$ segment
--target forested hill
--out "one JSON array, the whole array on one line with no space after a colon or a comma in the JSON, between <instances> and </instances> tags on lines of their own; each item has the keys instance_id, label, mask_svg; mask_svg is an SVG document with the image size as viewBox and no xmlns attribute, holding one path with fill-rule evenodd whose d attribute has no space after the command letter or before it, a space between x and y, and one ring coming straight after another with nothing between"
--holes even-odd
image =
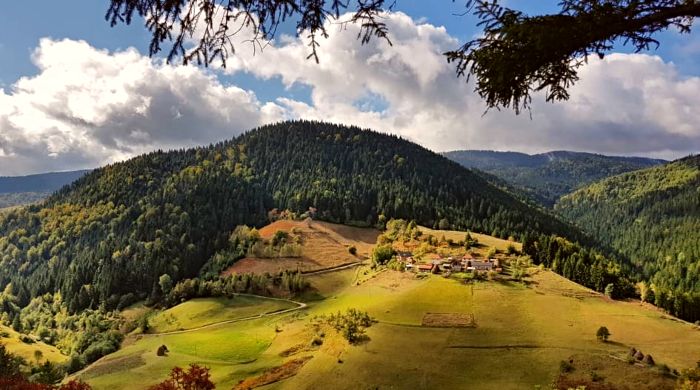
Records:
<instances>
[{"instance_id":1,"label":"forested hill","mask_svg":"<svg viewBox=\"0 0 700 390\"><path fill-rule=\"evenodd\" d=\"M700 318L700 156L691 156L668 164L612 177L590 185L562 198L556 206L557 211L600 239L626 254L644 269L645 277L656 286L658 305L687 318ZM693 317L677 312L691 309L685 301L696 300L693 309L698 313Z\"/></svg>"},{"instance_id":2,"label":"forested hill","mask_svg":"<svg viewBox=\"0 0 700 390\"><path fill-rule=\"evenodd\" d=\"M667 161L637 157L618 157L587 153L564 151L556 151L535 155L513 152L481 151L465 150L444 153L445 156L469 168L476 168L496 176L521 189L534 200L543 205L550 207L562 196L571 192L580 187L604 178L664 163Z\"/></svg>"},{"instance_id":3,"label":"forested hill","mask_svg":"<svg viewBox=\"0 0 700 390\"><path fill-rule=\"evenodd\" d=\"M226 246L231 232L239 224L259 226L266 223L271 208L288 209L298 214L308 213L316 218L349 224L372 225L389 218L415 219L418 223L429 226L470 229L503 237L530 233L561 234L577 240L581 236L568 225L494 187L481 177L451 161L424 148L396 137L359 129L312 122L287 122L256 129L229 141L207 147L169 152L155 152L93 171L49 198L43 204L7 213L0 221L0 285L11 282L20 302L49 291L60 290L72 311L104 303L109 309L157 289L159 276L168 273L174 281L196 275L207 260L218 250Z\"/></svg>"},{"instance_id":4,"label":"forested hill","mask_svg":"<svg viewBox=\"0 0 700 390\"><path fill-rule=\"evenodd\" d=\"M45 198L55 191L77 179L87 173L87 169L78 171L57 172L22 176L6 177L0 176L0 208L32 203L39 201Z\"/></svg>"}]
</instances>

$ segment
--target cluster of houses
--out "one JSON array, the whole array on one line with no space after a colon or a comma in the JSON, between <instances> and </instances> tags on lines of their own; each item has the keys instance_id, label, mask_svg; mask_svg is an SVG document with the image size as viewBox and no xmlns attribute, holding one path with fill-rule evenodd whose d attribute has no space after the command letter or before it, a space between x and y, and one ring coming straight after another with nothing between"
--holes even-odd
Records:
<instances>
[{"instance_id":1,"label":"cluster of houses","mask_svg":"<svg viewBox=\"0 0 700 390\"><path fill-rule=\"evenodd\" d=\"M404 263L407 270L413 270L417 272L428 273L455 272L482 272L495 271L500 273L502 271L499 259L478 259L469 254L459 257L449 257L445 258L439 255L434 255L426 262L420 263L416 260L411 252L397 252L396 256L397 260Z\"/></svg>"}]
</instances>

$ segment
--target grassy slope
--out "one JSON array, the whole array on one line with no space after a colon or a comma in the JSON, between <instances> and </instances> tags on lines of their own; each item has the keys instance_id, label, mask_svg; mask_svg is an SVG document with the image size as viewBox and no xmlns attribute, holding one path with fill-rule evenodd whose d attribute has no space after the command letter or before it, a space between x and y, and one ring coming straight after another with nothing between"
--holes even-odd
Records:
<instances>
[{"instance_id":1,"label":"grassy slope","mask_svg":"<svg viewBox=\"0 0 700 390\"><path fill-rule=\"evenodd\" d=\"M20 341L19 334L11 328L6 326L0 325L0 332L6 332L9 336L0 338L0 342L6 346L9 352L21 357L30 362L35 362L35 351L41 351L43 357L41 361L48 360L52 362L61 363L66 361L68 357L62 354L56 347L40 342L29 344Z\"/></svg>"},{"instance_id":2,"label":"grassy slope","mask_svg":"<svg viewBox=\"0 0 700 390\"><path fill-rule=\"evenodd\" d=\"M148 320L151 327L151 333L160 333L194 328L220 322L259 315L296 307L294 303L276 300L270 300L247 296L238 296L233 299L223 298L212 298L194 299L183 303L177 306L158 313Z\"/></svg>"},{"instance_id":3,"label":"grassy slope","mask_svg":"<svg viewBox=\"0 0 700 390\"><path fill-rule=\"evenodd\" d=\"M653 355L656 361L678 369L693 366L700 356L700 331L695 327L633 302L612 302L551 272L541 271L534 275L528 286L509 282L485 282L472 286L435 276L420 280L407 273L388 271L367 277L361 269L347 270L308 277L317 292L308 295L309 308L301 312L246 321L189 333L129 339L123 349L90 367L81 376L98 389L139 389L164 378L171 367L196 362L209 366L218 388L229 388L244 378L257 375L290 359L310 355L314 356L294 378L264 387L268 389L331 388L338 389L375 388L490 388L494 389L523 388L549 384L557 376L559 362L572 356L583 356L598 361L611 355L623 357L631 345ZM285 359L280 353L294 346L308 346L313 335L308 326L310 316L340 311L351 307L366 310L379 321L367 331L371 341L358 346L351 346L329 331L320 349L305 351ZM419 326L426 312L473 313L477 328L426 328ZM610 329L613 342L605 344L595 340L595 331L602 324ZM155 351L160 344L166 344L172 353L167 357L157 357ZM610 382L616 377L625 377L621 371L609 371L604 373ZM205 311L196 307L180 312ZM642 376L655 374L645 368ZM488 237L479 237L480 242L486 242ZM357 279L366 281L357 285Z\"/></svg>"},{"instance_id":4,"label":"grassy slope","mask_svg":"<svg viewBox=\"0 0 700 390\"><path fill-rule=\"evenodd\" d=\"M214 376L221 382L225 382L229 372L234 371L240 372L236 378L248 376L249 367L256 367L253 363L261 353L267 349L275 336L274 319L261 318L237 323L229 323L190 332L171 334L132 335L125 342L122 349L86 369L79 375L98 389L110 389L114 388L131 389L145 387L165 377L173 366L184 366L196 362L210 367ZM269 299L240 296L233 299L195 299L154 315L151 321L152 333L194 328L223 321L267 313L296 306L295 304ZM158 357L155 352L159 346L165 344L171 352L168 357ZM139 311L137 307L129 311Z\"/></svg>"},{"instance_id":5,"label":"grassy slope","mask_svg":"<svg viewBox=\"0 0 700 390\"><path fill-rule=\"evenodd\" d=\"M500 251L506 251L509 245L513 245L519 252L522 248L522 244L514 241L506 240L488 235L476 233L470 233L471 236L478 241L479 246L473 250L483 257L487 254L489 249L493 247ZM435 230L421 226L420 229L424 235L432 235L437 238L445 237L445 239L451 239L456 242L465 239L466 233L459 231L453 231Z\"/></svg>"},{"instance_id":6,"label":"grassy slope","mask_svg":"<svg viewBox=\"0 0 700 390\"><path fill-rule=\"evenodd\" d=\"M679 368L691 366L700 354L700 332L690 325L666 319L659 312L641 307L636 303L611 302L550 272L542 272L535 276L533 287L504 283L486 283L475 286L472 294L470 287L437 276L425 281L409 281L397 287L389 274L380 276L366 285L349 289L318 309L327 312L350 306L365 308L381 322L369 329L370 342L362 346L349 348L342 356L343 364L338 364L336 356L320 354L307 365L298 376L281 384L279 388L315 388L322 385L337 389L366 388L372 386L400 388L457 388L467 386L478 388L526 388L550 383L558 373L558 362L578 353L624 356L630 345L652 354L658 362ZM476 329L434 329L417 327L424 313L429 312L470 312L474 314L477 324ZM614 343L602 344L595 339L595 330L603 324L611 330Z\"/></svg>"}]
</instances>

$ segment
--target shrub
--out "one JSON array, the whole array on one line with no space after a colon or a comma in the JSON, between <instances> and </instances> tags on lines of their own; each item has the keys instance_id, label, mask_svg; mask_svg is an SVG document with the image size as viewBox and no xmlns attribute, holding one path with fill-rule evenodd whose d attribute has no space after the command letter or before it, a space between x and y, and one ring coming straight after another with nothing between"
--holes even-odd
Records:
<instances>
[{"instance_id":1,"label":"shrub","mask_svg":"<svg viewBox=\"0 0 700 390\"><path fill-rule=\"evenodd\" d=\"M65 371L69 374L71 374L76 372L83 368L85 365L82 359L77 355L71 355L71 356L64 366Z\"/></svg>"},{"instance_id":2,"label":"shrub","mask_svg":"<svg viewBox=\"0 0 700 390\"><path fill-rule=\"evenodd\" d=\"M560 372L563 373L568 373L573 371L574 369L574 367L570 362L566 360L562 360L560 363Z\"/></svg>"},{"instance_id":3,"label":"shrub","mask_svg":"<svg viewBox=\"0 0 700 390\"><path fill-rule=\"evenodd\" d=\"M363 312L352 308L345 313L338 312L337 314L332 314L325 319L327 323L337 330L346 340L352 344L359 342L365 338L365 329L371 326L373 321L367 312Z\"/></svg>"},{"instance_id":4,"label":"shrub","mask_svg":"<svg viewBox=\"0 0 700 390\"><path fill-rule=\"evenodd\" d=\"M372 255L372 259L373 263L383 265L391 259L394 254L394 250L390 244L386 244L384 245L377 245L373 250Z\"/></svg>"},{"instance_id":5,"label":"shrub","mask_svg":"<svg viewBox=\"0 0 700 390\"><path fill-rule=\"evenodd\" d=\"M640 351L637 351L634 356L635 359L639 361L641 361L643 360L645 355Z\"/></svg>"},{"instance_id":6,"label":"shrub","mask_svg":"<svg viewBox=\"0 0 700 390\"><path fill-rule=\"evenodd\" d=\"M595 371L591 371L590 373L590 377L592 382L599 382L603 380L605 378L599 374Z\"/></svg>"},{"instance_id":7,"label":"shrub","mask_svg":"<svg viewBox=\"0 0 700 390\"><path fill-rule=\"evenodd\" d=\"M655 362L653 358L650 354L648 354L643 358L643 362L648 365L652 366L655 365Z\"/></svg>"},{"instance_id":8,"label":"shrub","mask_svg":"<svg viewBox=\"0 0 700 390\"><path fill-rule=\"evenodd\" d=\"M599 341L606 342L611 334L610 333L606 326L602 326L596 331L596 336Z\"/></svg>"}]
</instances>

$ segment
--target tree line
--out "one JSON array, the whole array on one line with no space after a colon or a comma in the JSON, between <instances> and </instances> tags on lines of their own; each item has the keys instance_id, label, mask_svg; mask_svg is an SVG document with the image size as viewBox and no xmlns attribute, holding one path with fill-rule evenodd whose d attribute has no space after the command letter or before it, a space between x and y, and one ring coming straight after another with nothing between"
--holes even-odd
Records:
<instances>
[{"instance_id":1,"label":"tree line","mask_svg":"<svg viewBox=\"0 0 700 390\"><path fill-rule=\"evenodd\" d=\"M228 141L204 147L166 152L158 151L95 170L54 194L43 203L11 211L0 217L0 285L12 284L18 305L24 308L34 297L60 292L70 313L104 306L106 310L122 308L157 291L160 277L166 273L174 282L198 276L205 266L211 277L221 268L204 265L234 262L241 253L228 241L237 225L262 226L268 222L268 212L275 208L328 221L369 227L389 218L413 219L425 226L470 229L503 237L531 232L563 235L575 239L582 236L576 229L494 187L477 175L426 149L397 137L350 127L315 122L297 121L265 126Z\"/></svg>"}]
</instances>

